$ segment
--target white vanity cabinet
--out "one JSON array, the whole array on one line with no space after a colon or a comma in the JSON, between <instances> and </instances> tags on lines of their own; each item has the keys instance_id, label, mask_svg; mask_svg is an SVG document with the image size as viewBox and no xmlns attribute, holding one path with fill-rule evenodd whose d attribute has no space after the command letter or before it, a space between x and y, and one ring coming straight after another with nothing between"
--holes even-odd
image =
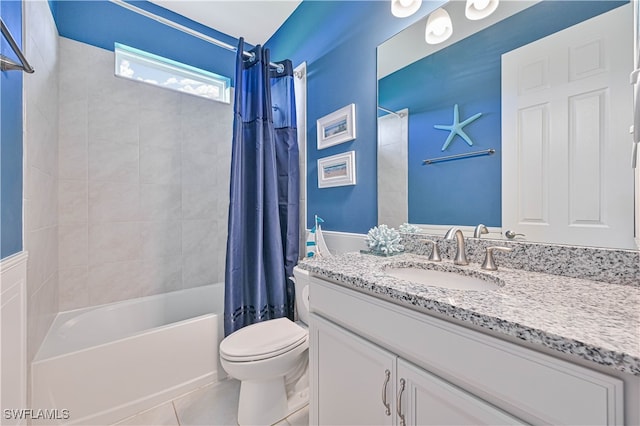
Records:
<instances>
[{"instance_id":1,"label":"white vanity cabinet","mask_svg":"<svg viewBox=\"0 0 640 426\"><path fill-rule=\"evenodd\" d=\"M398 424L419 425L515 425L524 423L480 399L456 387L423 369L399 358L397 367L398 387Z\"/></svg>"},{"instance_id":2,"label":"white vanity cabinet","mask_svg":"<svg viewBox=\"0 0 640 426\"><path fill-rule=\"evenodd\" d=\"M312 315L310 331L312 342L312 357L314 392L314 409L310 423L321 425L479 425L522 424L518 420L506 414L487 403L457 388L428 372L344 329L316 315Z\"/></svg>"},{"instance_id":3,"label":"white vanity cabinet","mask_svg":"<svg viewBox=\"0 0 640 426\"><path fill-rule=\"evenodd\" d=\"M395 413L394 390L396 356L389 352L317 316L313 316L310 326L311 345L314 349L309 363L314 366L314 371L321 374L315 376L315 396L317 400L316 424L329 425L392 425Z\"/></svg>"},{"instance_id":4,"label":"white vanity cabinet","mask_svg":"<svg viewBox=\"0 0 640 426\"><path fill-rule=\"evenodd\" d=\"M360 424L375 425L470 424L592 424L605 425L624 424L624 386L622 380L513 343L313 277L310 288L310 363L311 397L310 423L319 425Z\"/></svg>"}]
</instances>

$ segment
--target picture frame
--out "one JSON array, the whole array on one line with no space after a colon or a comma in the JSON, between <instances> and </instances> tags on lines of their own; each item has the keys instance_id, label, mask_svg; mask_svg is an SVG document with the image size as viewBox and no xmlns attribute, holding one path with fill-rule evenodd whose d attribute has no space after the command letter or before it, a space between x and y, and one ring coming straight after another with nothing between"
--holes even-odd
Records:
<instances>
[{"instance_id":1,"label":"picture frame","mask_svg":"<svg viewBox=\"0 0 640 426\"><path fill-rule=\"evenodd\" d=\"M352 103L329 114L317 120L317 149L319 150L356 139L356 117L355 104Z\"/></svg>"},{"instance_id":2,"label":"picture frame","mask_svg":"<svg viewBox=\"0 0 640 426\"><path fill-rule=\"evenodd\" d=\"M355 151L351 151L343 153L318 159L317 161L318 177L318 188L323 188L352 185L356 185L356 174Z\"/></svg>"}]
</instances>

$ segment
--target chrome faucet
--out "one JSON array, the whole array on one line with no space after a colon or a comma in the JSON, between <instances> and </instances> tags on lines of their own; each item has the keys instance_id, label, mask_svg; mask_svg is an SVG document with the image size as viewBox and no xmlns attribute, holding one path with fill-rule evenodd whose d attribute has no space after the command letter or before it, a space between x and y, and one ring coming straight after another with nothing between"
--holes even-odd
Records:
<instances>
[{"instance_id":1,"label":"chrome faucet","mask_svg":"<svg viewBox=\"0 0 640 426\"><path fill-rule=\"evenodd\" d=\"M473 236L475 238L480 238L482 234L486 234L489 232L487 228L484 224L478 224L475 228Z\"/></svg>"},{"instance_id":2,"label":"chrome faucet","mask_svg":"<svg viewBox=\"0 0 640 426\"><path fill-rule=\"evenodd\" d=\"M463 234L461 230L456 227L452 227L446 232L444 239L447 240L452 240L455 236L457 244L457 248L455 257L454 264L459 265L468 265L469 263L466 256L465 249L465 243Z\"/></svg>"}]
</instances>

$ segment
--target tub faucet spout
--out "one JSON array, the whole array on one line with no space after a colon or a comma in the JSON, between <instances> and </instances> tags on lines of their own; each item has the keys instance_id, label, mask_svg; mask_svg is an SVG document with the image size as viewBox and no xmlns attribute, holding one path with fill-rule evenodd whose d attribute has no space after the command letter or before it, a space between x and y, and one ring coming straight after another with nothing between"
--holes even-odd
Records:
<instances>
[{"instance_id":1,"label":"tub faucet spout","mask_svg":"<svg viewBox=\"0 0 640 426\"><path fill-rule=\"evenodd\" d=\"M446 232L444 239L447 240L452 240L455 236L457 244L456 253L454 261L454 264L459 265L468 265L469 263L466 256L466 252L465 245L464 236L461 230L456 227L452 227Z\"/></svg>"}]
</instances>

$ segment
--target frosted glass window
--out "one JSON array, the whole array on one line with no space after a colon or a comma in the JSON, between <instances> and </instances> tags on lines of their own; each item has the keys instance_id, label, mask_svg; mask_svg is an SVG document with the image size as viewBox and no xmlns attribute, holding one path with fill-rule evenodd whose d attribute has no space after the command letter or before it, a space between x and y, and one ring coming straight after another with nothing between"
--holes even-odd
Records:
<instances>
[{"instance_id":1,"label":"frosted glass window","mask_svg":"<svg viewBox=\"0 0 640 426\"><path fill-rule=\"evenodd\" d=\"M115 42L115 75L130 79L218 101L230 103L230 79L219 75L130 47Z\"/></svg>"}]
</instances>

